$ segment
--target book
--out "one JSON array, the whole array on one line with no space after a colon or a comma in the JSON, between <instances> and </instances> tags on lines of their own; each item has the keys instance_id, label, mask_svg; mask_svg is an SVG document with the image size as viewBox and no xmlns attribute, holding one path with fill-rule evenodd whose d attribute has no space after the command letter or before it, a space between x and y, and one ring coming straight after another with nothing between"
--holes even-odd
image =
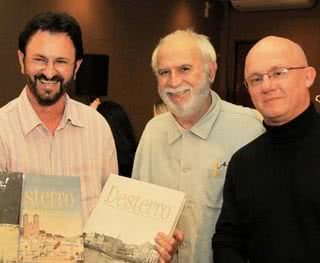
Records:
<instances>
[{"instance_id":1,"label":"book","mask_svg":"<svg viewBox=\"0 0 320 263\"><path fill-rule=\"evenodd\" d=\"M19 221L21 202L21 195L23 180L23 173L5 172L0 172L0 262L5 262L10 263L17 262L18 255L19 227Z\"/></svg>"},{"instance_id":2,"label":"book","mask_svg":"<svg viewBox=\"0 0 320 263\"><path fill-rule=\"evenodd\" d=\"M85 262L93 262L98 263L113 262L122 263L126 262L145 263L158 263L158 254L154 247L154 238L158 232L163 232L170 236L172 235L184 206L185 200L185 193L160 186L112 174L109 177L103 189L97 205L93 210L84 228L84 246Z\"/></svg>"},{"instance_id":3,"label":"book","mask_svg":"<svg viewBox=\"0 0 320 263\"><path fill-rule=\"evenodd\" d=\"M44 263L73 262L83 262L83 234L81 197L80 188L80 178L75 176L45 176L25 175L23 184L20 223L19 262L29 263L34 262Z\"/></svg>"}]
</instances>

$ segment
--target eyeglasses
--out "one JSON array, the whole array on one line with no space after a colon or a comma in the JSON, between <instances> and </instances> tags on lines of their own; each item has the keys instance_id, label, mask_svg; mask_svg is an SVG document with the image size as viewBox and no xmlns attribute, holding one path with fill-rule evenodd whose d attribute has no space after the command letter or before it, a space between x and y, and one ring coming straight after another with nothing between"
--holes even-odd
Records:
<instances>
[{"instance_id":1,"label":"eyeglasses","mask_svg":"<svg viewBox=\"0 0 320 263\"><path fill-rule=\"evenodd\" d=\"M283 67L275 68L265 73L259 74L254 74L248 77L244 82L244 83L247 88L256 87L262 84L264 80L264 76L266 75L271 80L279 80L284 79L287 77L290 70L305 69L306 67L307 66L302 66L300 67Z\"/></svg>"}]
</instances>

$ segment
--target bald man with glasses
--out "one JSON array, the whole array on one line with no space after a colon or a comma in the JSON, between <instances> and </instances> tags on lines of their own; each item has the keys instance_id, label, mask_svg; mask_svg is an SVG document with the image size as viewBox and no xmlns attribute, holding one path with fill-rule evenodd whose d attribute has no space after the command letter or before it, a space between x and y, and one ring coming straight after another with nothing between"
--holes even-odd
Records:
<instances>
[{"instance_id":1,"label":"bald man with glasses","mask_svg":"<svg viewBox=\"0 0 320 263\"><path fill-rule=\"evenodd\" d=\"M309 88L313 85L316 75L315 69L309 65L304 52L299 45L288 39L273 36L269 36L259 41L248 53L245 64L245 83L252 100L256 108L263 116L266 133L262 135L235 153L230 161L226 177L223 196L224 201L221 213L216 226L216 233L213 239L214 263L238 263L242 262L259 263L291 263L319 262L320 256L320 174L317 173L319 165L320 133L320 118L310 101Z\"/></svg>"}]
</instances>

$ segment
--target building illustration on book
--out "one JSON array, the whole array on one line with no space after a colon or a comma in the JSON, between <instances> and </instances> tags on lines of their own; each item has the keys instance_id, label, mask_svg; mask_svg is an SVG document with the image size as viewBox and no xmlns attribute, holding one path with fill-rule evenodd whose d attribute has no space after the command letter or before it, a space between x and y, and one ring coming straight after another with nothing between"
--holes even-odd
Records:
<instances>
[{"instance_id":1,"label":"building illustration on book","mask_svg":"<svg viewBox=\"0 0 320 263\"><path fill-rule=\"evenodd\" d=\"M41 263L68 263L83 262L83 245L81 207L80 188L80 181L78 177L50 176L35 176L25 175L23 190L22 209L20 223L19 262L28 263L32 263L36 262Z\"/></svg>"},{"instance_id":2,"label":"building illustration on book","mask_svg":"<svg viewBox=\"0 0 320 263\"><path fill-rule=\"evenodd\" d=\"M34 220L29 221L29 215L24 213L23 217L23 221L20 234L19 260L23 262L75 262L82 257L82 248L79 244L79 236L66 238L61 234L50 233L40 229L40 218L38 214L35 214L30 217Z\"/></svg>"},{"instance_id":3,"label":"building illustration on book","mask_svg":"<svg viewBox=\"0 0 320 263\"><path fill-rule=\"evenodd\" d=\"M88 233L85 237L85 241L84 245L85 249L85 258L87 262L107 263L109 262L126 263L124 262L145 263L158 263L158 254L154 249L152 243L146 242L140 245L133 245L127 244L117 238L97 233Z\"/></svg>"},{"instance_id":4,"label":"building illustration on book","mask_svg":"<svg viewBox=\"0 0 320 263\"><path fill-rule=\"evenodd\" d=\"M154 238L159 231L171 236L174 230L184 207L185 199L185 193L156 185L116 175L110 175L103 189L96 207L93 210L84 228L84 254L86 263L107 263L111 262L122 263L157 263L159 259L158 254L154 247Z\"/></svg>"}]
</instances>

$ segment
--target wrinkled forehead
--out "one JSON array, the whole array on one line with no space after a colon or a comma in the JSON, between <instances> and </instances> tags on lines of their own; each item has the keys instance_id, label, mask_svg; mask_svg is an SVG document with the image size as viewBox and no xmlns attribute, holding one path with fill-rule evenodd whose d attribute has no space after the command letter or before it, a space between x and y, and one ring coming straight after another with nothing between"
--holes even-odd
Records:
<instances>
[{"instance_id":1,"label":"wrinkled forehead","mask_svg":"<svg viewBox=\"0 0 320 263\"><path fill-rule=\"evenodd\" d=\"M307 62L306 57L301 47L295 43L287 39L275 37L269 37L260 41L248 52L245 63L245 76L261 72L265 72L275 67L283 66L287 67L302 66L307 66Z\"/></svg>"},{"instance_id":2,"label":"wrinkled forehead","mask_svg":"<svg viewBox=\"0 0 320 263\"><path fill-rule=\"evenodd\" d=\"M164 64L174 64L178 65L181 64L194 62L198 61L202 58L201 53L198 47L194 41L183 39L171 39L161 44L159 48L158 57L158 65L160 68Z\"/></svg>"}]
</instances>

